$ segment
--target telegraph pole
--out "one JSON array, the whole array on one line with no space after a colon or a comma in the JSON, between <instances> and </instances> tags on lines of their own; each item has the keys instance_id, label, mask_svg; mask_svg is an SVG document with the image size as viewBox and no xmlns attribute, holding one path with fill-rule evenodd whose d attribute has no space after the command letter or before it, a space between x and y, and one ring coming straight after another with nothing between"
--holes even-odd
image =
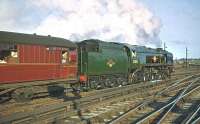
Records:
<instances>
[{"instance_id":1,"label":"telegraph pole","mask_svg":"<svg viewBox=\"0 0 200 124\"><path fill-rule=\"evenodd\" d=\"M165 51L167 47L164 41L164 49Z\"/></svg>"},{"instance_id":2,"label":"telegraph pole","mask_svg":"<svg viewBox=\"0 0 200 124\"><path fill-rule=\"evenodd\" d=\"M188 65L188 50L186 46L186 63L185 61L186 65L186 69Z\"/></svg>"}]
</instances>

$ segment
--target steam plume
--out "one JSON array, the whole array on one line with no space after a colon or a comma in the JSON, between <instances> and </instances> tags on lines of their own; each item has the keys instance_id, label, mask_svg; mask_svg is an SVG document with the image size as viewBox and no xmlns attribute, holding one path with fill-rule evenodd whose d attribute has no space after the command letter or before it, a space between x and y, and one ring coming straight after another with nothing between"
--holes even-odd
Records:
<instances>
[{"instance_id":1,"label":"steam plume","mask_svg":"<svg viewBox=\"0 0 200 124\"><path fill-rule=\"evenodd\" d=\"M152 44L156 46L160 46L160 42L159 35L161 24L159 19L153 15L153 13L142 4L135 0L28 0L26 3L26 8L35 8L36 12L39 11L42 13L38 13L39 18L36 22L28 21L24 21L30 24L35 24L26 32L35 32L38 34L42 34L46 35L50 34L54 36L64 37L71 40L78 41L91 38L99 39L108 41L123 42L134 44ZM17 18L15 15L11 20ZM23 15L22 19L28 16ZM17 24L22 21L16 21Z\"/></svg>"}]
</instances>

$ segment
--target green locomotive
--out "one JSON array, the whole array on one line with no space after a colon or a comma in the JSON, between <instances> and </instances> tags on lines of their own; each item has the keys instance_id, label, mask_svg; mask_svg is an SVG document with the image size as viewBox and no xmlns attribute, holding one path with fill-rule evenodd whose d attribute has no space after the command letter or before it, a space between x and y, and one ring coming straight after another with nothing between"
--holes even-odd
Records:
<instances>
[{"instance_id":1,"label":"green locomotive","mask_svg":"<svg viewBox=\"0 0 200 124\"><path fill-rule=\"evenodd\" d=\"M138 46L132 46L127 44L108 42L101 41L99 40L92 39L86 40L78 43L78 71L79 79L82 88L84 87L88 89L99 89L107 87L113 87L125 85L138 82L139 81L144 81L151 80L167 78L163 76L167 76L172 72L173 63L173 58L172 54L164 50L158 49L154 49Z\"/></svg>"}]
</instances>

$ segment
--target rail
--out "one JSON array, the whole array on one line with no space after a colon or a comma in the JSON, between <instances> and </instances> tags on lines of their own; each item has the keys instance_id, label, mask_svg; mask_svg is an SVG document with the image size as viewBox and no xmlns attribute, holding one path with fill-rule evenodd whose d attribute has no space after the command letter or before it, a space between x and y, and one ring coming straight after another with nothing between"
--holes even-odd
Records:
<instances>
[{"instance_id":1,"label":"rail","mask_svg":"<svg viewBox=\"0 0 200 124\"><path fill-rule=\"evenodd\" d=\"M123 121L123 118L127 118L125 117L134 112L139 108L141 108L141 107L146 105L152 101L150 98L149 100L145 100L145 101L137 105L137 106L130 109L126 112L124 114L120 115L117 117L116 117L110 121L108 122L111 124L113 124L121 122L122 119ZM183 79L176 81L176 83L173 83L173 85L171 85L160 92L156 93L156 95L160 95L165 91L173 87L174 89L174 86L175 86L181 83L182 82L184 82L190 79L195 77L195 75L191 75L193 76L189 76Z\"/></svg>"},{"instance_id":2,"label":"rail","mask_svg":"<svg viewBox=\"0 0 200 124\"><path fill-rule=\"evenodd\" d=\"M119 122L125 117L129 114L144 106L145 106L146 103L142 103L140 104L134 108L123 114L119 117L114 119L113 120L108 123L110 124L115 124Z\"/></svg>"},{"instance_id":3,"label":"rail","mask_svg":"<svg viewBox=\"0 0 200 124\"><path fill-rule=\"evenodd\" d=\"M186 80L188 80L194 77L196 75L191 75L193 76L189 76L184 78L180 80L175 83L174 83L168 87L164 89L160 92L157 93L157 95L160 95L171 88L175 87L176 86L182 82Z\"/></svg>"},{"instance_id":4,"label":"rail","mask_svg":"<svg viewBox=\"0 0 200 124\"><path fill-rule=\"evenodd\" d=\"M117 97L126 95L132 92L135 92L136 89L139 89L147 87L152 87L160 83L158 82L154 83L146 83L142 85L137 85L137 84L120 87L107 89L100 91L98 91L94 94L90 96L84 97L80 99L76 99L71 101L67 101L63 103L61 103L57 105L50 105L43 108L34 110L34 112L24 112L16 114L11 114L11 115L6 117L0 118L0 123L7 123L15 121L22 120L26 119L31 121L39 119L41 115L45 114L46 113L52 113L55 111L61 110L65 111L65 117L64 116L61 118L64 118L71 115L74 114L74 115L78 113L79 109L79 107L83 107L88 106L95 103L95 102L99 102L103 100L108 99L111 97L113 97L117 96ZM160 84L162 84L161 82ZM75 106L75 110L74 108ZM54 113L53 115L55 115Z\"/></svg>"},{"instance_id":5,"label":"rail","mask_svg":"<svg viewBox=\"0 0 200 124\"><path fill-rule=\"evenodd\" d=\"M198 77L197 79L193 81L185 88L174 102L170 108L168 110L160 119L158 122L158 124L159 124L166 118L169 113L179 101L185 93L193 84L194 83L198 81L199 79Z\"/></svg>"},{"instance_id":6,"label":"rail","mask_svg":"<svg viewBox=\"0 0 200 124\"><path fill-rule=\"evenodd\" d=\"M166 105L155 111L142 119L136 122L136 124L139 124L144 122L150 118L163 110L171 105L174 105L177 101L178 100L183 98L187 96L196 90L200 88L200 86L194 88L193 89L186 93L179 96L178 97L178 98L172 101ZM194 80L197 81L200 79L198 77L198 80ZM185 93L185 90L184 91Z\"/></svg>"},{"instance_id":7,"label":"rail","mask_svg":"<svg viewBox=\"0 0 200 124\"><path fill-rule=\"evenodd\" d=\"M197 109L186 122L185 124L190 124L192 120L198 113L200 109L200 105L198 105Z\"/></svg>"},{"instance_id":8,"label":"rail","mask_svg":"<svg viewBox=\"0 0 200 124\"><path fill-rule=\"evenodd\" d=\"M129 94L135 92L136 89L146 88L156 86L162 84L162 82L157 82L153 83L137 84L131 85L115 88L107 89L100 91L95 92L90 96L85 97L83 98L70 101L67 101L63 103L61 103L57 105L50 105L40 109L34 110L34 112L13 114L11 116L7 117L0 118L0 123L6 123L18 121L23 120L20 122L25 122L28 120L29 122L33 122L40 119L49 118L48 114L51 115L52 118L63 119L67 117L69 117L69 115L77 115L80 109L74 109L74 106L77 104L82 107L86 106L90 106L96 102L100 102L100 101L116 97L124 96ZM146 105L149 101L147 101L139 104L134 108L132 108L129 112L125 113L118 118L114 118L116 119L111 122L109 123L114 123L120 120L130 112L130 113L136 110L141 107ZM177 81L179 81L180 82L194 77L192 76L190 76L183 79ZM162 109L162 110L171 105L176 102L174 101L172 101L169 105ZM187 93L185 94L183 94L180 99L184 97ZM199 86L194 89L198 89L200 86ZM58 113L62 111L64 113ZM172 86L171 84L170 88Z\"/></svg>"},{"instance_id":9,"label":"rail","mask_svg":"<svg viewBox=\"0 0 200 124\"><path fill-rule=\"evenodd\" d=\"M190 124L197 124L198 121L199 123L200 119L200 116L195 120Z\"/></svg>"}]
</instances>

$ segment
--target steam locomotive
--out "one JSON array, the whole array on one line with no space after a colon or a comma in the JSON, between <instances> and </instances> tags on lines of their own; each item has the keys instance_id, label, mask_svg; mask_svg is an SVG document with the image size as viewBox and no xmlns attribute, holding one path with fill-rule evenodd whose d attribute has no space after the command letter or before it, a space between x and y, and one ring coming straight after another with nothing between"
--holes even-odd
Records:
<instances>
[{"instance_id":1,"label":"steam locomotive","mask_svg":"<svg viewBox=\"0 0 200 124\"><path fill-rule=\"evenodd\" d=\"M173 70L173 55L165 50L148 48L143 46L139 46L112 42L106 42L94 39L86 40L76 43L70 41L62 38L47 36L41 36L34 34L26 34L10 32L0 31L0 93L1 99L8 97L18 100L25 100L30 99L37 94L47 92L51 94L62 95L66 89L71 89L75 90L80 89L84 90L93 89L102 89L108 87L114 87L126 85L143 81L157 80L164 79L170 76L170 75Z\"/></svg>"},{"instance_id":2,"label":"steam locomotive","mask_svg":"<svg viewBox=\"0 0 200 124\"><path fill-rule=\"evenodd\" d=\"M143 81L158 80L164 79L170 76L170 75L173 70L173 55L166 51L159 48L157 49L148 48L143 46L137 46L125 44L110 42L105 42L98 40L90 39L92 40L86 40L78 43L78 74L80 77L80 81L83 86L88 88L97 89L108 87L120 86L139 82Z\"/></svg>"}]
</instances>

